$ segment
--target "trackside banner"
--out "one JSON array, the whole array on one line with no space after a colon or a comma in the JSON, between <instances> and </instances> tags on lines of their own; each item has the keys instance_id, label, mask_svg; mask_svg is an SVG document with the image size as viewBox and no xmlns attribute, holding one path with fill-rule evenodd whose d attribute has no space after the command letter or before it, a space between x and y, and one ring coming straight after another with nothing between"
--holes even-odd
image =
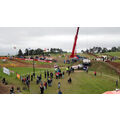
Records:
<instances>
[{"instance_id":1,"label":"trackside banner","mask_svg":"<svg viewBox=\"0 0 120 120\"><path fill-rule=\"evenodd\" d=\"M10 70L4 67L3 68L3 73L8 74L6 75L10 75Z\"/></svg>"}]
</instances>

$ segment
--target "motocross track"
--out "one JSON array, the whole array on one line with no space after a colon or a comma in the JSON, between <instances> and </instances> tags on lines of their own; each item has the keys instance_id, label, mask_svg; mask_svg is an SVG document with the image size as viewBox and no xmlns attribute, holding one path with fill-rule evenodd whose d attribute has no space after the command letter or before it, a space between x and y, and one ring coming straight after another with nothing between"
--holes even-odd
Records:
<instances>
[{"instance_id":1,"label":"motocross track","mask_svg":"<svg viewBox=\"0 0 120 120\"><path fill-rule=\"evenodd\" d=\"M120 74L120 63L108 61L109 62L107 62L110 67L116 70L117 73Z\"/></svg>"},{"instance_id":2,"label":"motocross track","mask_svg":"<svg viewBox=\"0 0 120 120\"><path fill-rule=\"evenodd\" d=\"M10 66L19 67L33 67L33 65L31 63L27 63L23 61L19 60L17 60L13 59L15 60L8 60L13 63L12 64L4 65L4 67L12 67ZM53 66L54 65L48 64L42 64L38 65L39 64L35 65L36 68L52 68Z\"/></svg>"},{"instance_id":3,"label":"motocross track","mask_svg":"<svg viewBox=\"0 0 120 120\"><path fill-rule=\"evenodd\" d=\"M9 94L9 87L4 85L0 83L0 94Z\"/></svg>"},{"instance_id":4,"label":"motocross track","mask_svg":"<svg viewBox=\"0 0 120 120\"><path fill-rule=\"evenodd\" d=\"M97 58L97 56L96 55L91 53L87 53L87 54Z\"/></svg>"},{"instance_id":5,"label":"motocross track","mask_svg":"<svg viewBox=\"0 0 120 120\"><path fill-rule=\"evenodd\" d=\"M113 69L120 75L120 63L108 61L106 62L109 66L110 67ZM89 53L88 54L93 56L97 58L97 56L95 54ZM108 55L111 57L114 57L112 56Z\"/></svg>"}]
</instances>

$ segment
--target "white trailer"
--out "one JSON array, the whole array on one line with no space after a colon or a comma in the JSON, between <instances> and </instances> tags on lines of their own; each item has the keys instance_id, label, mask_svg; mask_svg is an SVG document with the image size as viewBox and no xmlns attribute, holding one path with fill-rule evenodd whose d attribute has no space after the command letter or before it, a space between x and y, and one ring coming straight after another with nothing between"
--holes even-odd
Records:
<instances>
[{"instance_id":1,"label":"white trailer","mask_svg":"<svg viewBox=\"0 0 120 120\"><path fill-rule=\"evenodd\" d=\"M87 59L83 59L83 64L86 65L90 65L91 64L91 60Z\"/></svg>"}]
</instances>

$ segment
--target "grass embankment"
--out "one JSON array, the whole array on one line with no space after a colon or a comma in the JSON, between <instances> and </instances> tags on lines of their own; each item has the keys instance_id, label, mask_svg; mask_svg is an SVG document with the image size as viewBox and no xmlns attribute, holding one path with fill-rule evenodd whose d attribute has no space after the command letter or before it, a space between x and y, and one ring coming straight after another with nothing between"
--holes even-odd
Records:
<instances>
[{"instance_id":1,"label":"grass embankment","mask_svg":"<svg viewBox=\"0 0 120 120\"><path fill-rule=\"evenodd\" d=\"M78 55L85 57L89 59L95 59L96 57L88 54L86 53L79 53Z\"/></svg>"},{"instance_id":2,"label":"grass embankment","mask_svg":"<svg viewBox=\"0 0 120 120\"><path fill-rule=\"evenodd\" d=\"M112 56L120 57L120 52L107 52L105 53L100 53L95 55L100 56L105 55Z\"/></svg>"},{"instance_id":3,"label":"grass embankment","mask_svg":"<svg viewBox=\"0 0 120 120\"><path fill-rule=\"evenodd\" d=\"M89 69L90 71L94 71L102 73L101 72L104 74L110 75L113 76L118 76L117 72L113 69L109 67L107 63L98 61L92 61L91 66Z\"/></svg>"},{"instance_id":4,"label":"grass embankment","mask_svg":"<svg viewBox=\"0 0 120 120\"><path fill-rule=\"evenodd\" d=\"M120 57L120 52L106 52L108 53L104 53L111 56L115 56Z\"/></svg>"}]
</instances>

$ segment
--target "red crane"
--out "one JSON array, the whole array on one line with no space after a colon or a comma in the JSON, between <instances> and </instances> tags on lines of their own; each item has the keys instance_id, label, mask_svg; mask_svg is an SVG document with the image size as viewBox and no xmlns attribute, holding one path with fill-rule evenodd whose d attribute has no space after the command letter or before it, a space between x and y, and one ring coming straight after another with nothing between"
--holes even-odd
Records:
<instances>
[{"instance_id":1,"label":"red crane","mask_svg":"<svg viewBox=\"0 0 120 120\"><path fill-rule=\"evenodd\" d=\"M77 40L79 31L79 27L77 27L77 32L76 33L74 42L73 46L72 55L71 53L70 58L74 58L75 56L75 51Z\"/></svg>"}]
</instances>

